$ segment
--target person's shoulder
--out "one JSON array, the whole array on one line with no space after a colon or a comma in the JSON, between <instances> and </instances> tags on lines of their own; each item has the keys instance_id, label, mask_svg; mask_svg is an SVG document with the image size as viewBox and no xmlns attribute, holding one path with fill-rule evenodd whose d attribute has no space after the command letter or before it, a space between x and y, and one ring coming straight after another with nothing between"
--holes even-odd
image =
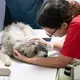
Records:
<instances>
[{"instance_id":1,"label":"person's shoulder","mask_svg":"<svg viewBox=\"0 0 80 80\"><path fill-rule=\"evenodd\" d=\"M75 31L75 32L79 31L80 33L80 15L79 15L74 18L73 19L69 25L69 26L68 30Z\"/></svg>"},{"instance_id":2,"label":"person's shoulder","mask_svg":"<svg viewBox=\"0 0 80 80\"><path fill-rule=\"evenodd\" d=\"M80 30L80 15L78 15L74 18L73 18L69 25L69 28L74 28L72 29L79 28Z\"/></svg>"},{"instance_id":3,"label":"person's shoulder","mask_svg":"<svg viewBox=\"0 0 80 80\"><path fill-rule=\"evenodd\" d=\"M78 15L72 19L71 23L80 23L80 14Z\"/></svg>"}]
</instances>

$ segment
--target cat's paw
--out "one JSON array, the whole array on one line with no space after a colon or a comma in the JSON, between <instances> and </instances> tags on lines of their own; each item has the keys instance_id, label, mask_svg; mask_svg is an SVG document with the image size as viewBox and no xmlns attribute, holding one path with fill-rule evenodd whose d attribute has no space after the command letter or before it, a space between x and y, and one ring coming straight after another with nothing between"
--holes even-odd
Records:
<instances>
[{"instance_id":1,"label":"cat's paw","mask_svg":"<svg viewBox=\"0 0 80 80\"><path fill-rule=\"evenodd\" d=\"M12 62L11 64L11 61L7 61L3 64L8 67L11 66Z\"/></svg>"}]
</instances>

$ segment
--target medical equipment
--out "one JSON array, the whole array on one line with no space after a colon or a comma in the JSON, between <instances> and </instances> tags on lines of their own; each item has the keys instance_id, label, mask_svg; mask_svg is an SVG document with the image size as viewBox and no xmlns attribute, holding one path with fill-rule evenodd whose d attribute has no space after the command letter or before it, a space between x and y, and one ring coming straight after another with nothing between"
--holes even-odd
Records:
<instances>
[{"instance_id":1,"label":"medical equipment","mask_svg":"<svg viewBox=\"0 0 80 80\"><path fill-rule=\"evenodd\" d=\"M73 76L72 78L73 74L72 71L73 73L73 67L67 66L69 67L66 66L65 68L61 68L58 70L57 79L58 80L73 80Z\"/></svg>"},{"instance_id":2,"label":"medical equipment","mask_svg":"<svg viewBox=\"0 0 80 80\"><path fill-rule=\"evenodd\" d=\"M0 68L0 80L9 80L11 72L9 69L5 68Z\"/></svg>"},{"instance_id":3,"label":"medical equipment","mask_svg":"<svg viewBox=\"0 0 80 80\"><path fill-rule=\"evenodd\" d=\"M73 80L80 80L80 65L79 65L75 67L74 66L73 73Z\"/></svg>"}]
</instances>

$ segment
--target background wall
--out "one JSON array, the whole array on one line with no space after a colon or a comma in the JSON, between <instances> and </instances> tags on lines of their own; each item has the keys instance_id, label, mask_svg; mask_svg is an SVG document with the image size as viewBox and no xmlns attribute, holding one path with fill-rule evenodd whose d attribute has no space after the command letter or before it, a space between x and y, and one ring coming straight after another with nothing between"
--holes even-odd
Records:
<instances>
[{"instance_id":1,"label":"background wall","mask_svg":"<svg viewBox=\"0 0 80 80\"><path fill-rule=\"evenodd\" d=\"M40 8L43 3L43 0L5 0L7 5L6 6L6 16L9 16L5 18L7 19L6 20L5 23L7 23L8 19L10 24L10 20L12 22L17 22L15 21L19 22L22 22L26 24L29 24L32 28L36 29L40 29L40 27L37 23L36 18L37 20L37 14ZM8 24L4 24L7 25L8 25Z\"/></svg>"},{"instance_id":2,"label":"background wall","mask_svg":"<svg viewBox=\"0 0 80 80\"><path fill-rule=\"evenodd\" d=\"M80 0L74 0L79 2L80 2Z\"/></svg>"},{"instance_id":3,"label":"background wall","mask_svg":"<svg viewBox=\"0 0 80 80\"><path fill-rule=\"evenodd\" d=\"M5 12L5 0L0 0L0 31L4 30L3 29L4 20Z\"/></svg>"}]
</instances>

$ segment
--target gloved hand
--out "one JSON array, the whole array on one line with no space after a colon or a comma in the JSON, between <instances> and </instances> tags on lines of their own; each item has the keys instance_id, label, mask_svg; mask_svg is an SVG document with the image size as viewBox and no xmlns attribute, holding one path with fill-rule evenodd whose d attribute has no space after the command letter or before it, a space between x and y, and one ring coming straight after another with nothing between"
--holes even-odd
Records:
<instances>
[{"instance_id":1,"label":"gloved hand","mask_svg":"<svg viewBox=\"0 0 80 80\"><path fill-rule=\"evenodd\" d=\"M37 45L41 45L40 46L45 48L46 50L51 51L52 51L54 47L53 44L42 39L36 38L31 39L29 40L33 42Z\"/></svg>"}]
</instances>

